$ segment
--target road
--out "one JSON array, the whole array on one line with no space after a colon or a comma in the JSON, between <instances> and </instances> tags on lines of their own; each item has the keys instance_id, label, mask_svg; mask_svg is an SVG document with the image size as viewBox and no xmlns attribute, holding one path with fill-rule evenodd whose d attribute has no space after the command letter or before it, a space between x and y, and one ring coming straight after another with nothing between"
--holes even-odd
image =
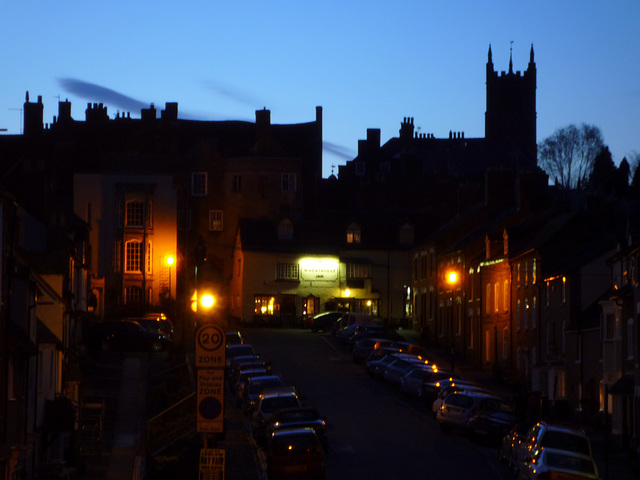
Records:
<instances>
[{"instance_id":1,"label":"road","mask_svg":"<svg viewBox=\"0 0 640 480\"><path fill-rule=\"evenodd\" d=\"M361 365L356 365L346 348L329 335L304 330L284 329L256 329L242 331L246 342L251 344L262 357L273 362L274 373L281 375L286 384L296 385L303 395L306 404L315 406L327 419L329 428L330 450L326 458L328 480L380 479L399 478L405 480L431 478L473 478L477 480L511 479L506 467L498 463L498 448L494 445L484 445L472 442L462 435L442 433L429 410L418 400L404 398L395 388L370 378Z\"/></svg>"}]
</instances>

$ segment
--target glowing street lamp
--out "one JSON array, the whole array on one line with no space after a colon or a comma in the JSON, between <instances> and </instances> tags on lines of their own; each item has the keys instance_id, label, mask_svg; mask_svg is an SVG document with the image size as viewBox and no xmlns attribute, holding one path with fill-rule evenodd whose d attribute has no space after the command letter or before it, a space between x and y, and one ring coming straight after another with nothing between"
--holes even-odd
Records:
<instances>
[{"instance_id":1,"label":"glowing street lamp","mask_svg":"<svg viewBox=\"0 0 640 480\"><path fill-rule=\"evenodd\" d=\"M168 255L165 260L166 263L169 269L169 283L168 281L169 287L169 299L171 299L172 295L171 281L172 279L172 267L175 263L175 257L172 255Z\"/></svg>"},{"instance_id":2,"label":"glowing street lamp","mask_svg":"<svg viewBox=\"0 0 640 480\"><path fill-rule=\"evenodd\" d=\"M458 276L457 272L453 271L449 271L451 272L448 272L446 278L448 283L453 286L453 285L457 284L458 280Z\"/></svg>"}]
</instances>

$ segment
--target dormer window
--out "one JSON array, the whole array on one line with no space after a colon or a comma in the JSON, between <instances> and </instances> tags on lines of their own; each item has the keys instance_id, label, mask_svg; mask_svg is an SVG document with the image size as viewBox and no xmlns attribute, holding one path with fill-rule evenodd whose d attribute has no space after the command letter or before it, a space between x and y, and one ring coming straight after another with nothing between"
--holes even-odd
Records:
<instances>
[{"instance_id":1,"label":"dormer window","mask_svg":"<svg viewBox=\"0 0 640 480\"><path fill-rule=\"evenodd\" d=\"M359 225L355 223L353 223L348 226L347 231L347 243L352 244L357 244L361 243L361 229Z\"/></svg>"},{"instance_id":2,"label":"dormer window","mask_svg":"<svg viewBox=\"0 0 640 480\"><path fill-rule=\"evenodd\" d=\"M292 240L293 236L293 225L291 221L287 219L280 221L278 228L278 240Z\"/></svg>"}]
</instances>

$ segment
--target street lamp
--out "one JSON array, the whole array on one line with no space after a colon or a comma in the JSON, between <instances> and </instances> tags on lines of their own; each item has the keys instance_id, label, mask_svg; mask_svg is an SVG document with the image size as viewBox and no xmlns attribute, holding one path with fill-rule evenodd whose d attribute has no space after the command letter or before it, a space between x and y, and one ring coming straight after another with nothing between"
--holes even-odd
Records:
<instances>
[{"instance_id":1,"label":"street lamp","mask_svg":"<svg viewBox=\"0 0 640 480\"><path fill-rule=\"evenodd\" d=\"M169 280L168 284L169 288L169 300L171 300L172 296L171 279L172 281L172 267L175 263L175 259L173 255L168 255L165 260L167 265L169 269Z\"/></svg>"},{"instance_id":2,"label":"street lamp","mask_svg":"<svg viewBox=\"0 0 640 480\"><path fill-rule=\"evenodd\" d=\"M457 272L453 270L449 270L446 274L446 281L450 288L450 292L451 312L449 324L449 342L451 358L451 371L453 374L454 370L455 356L454 358L455 351L453 339L454 305L454 288L458 285L459 281L459 276Z\"/></svg>"}]
</instances>

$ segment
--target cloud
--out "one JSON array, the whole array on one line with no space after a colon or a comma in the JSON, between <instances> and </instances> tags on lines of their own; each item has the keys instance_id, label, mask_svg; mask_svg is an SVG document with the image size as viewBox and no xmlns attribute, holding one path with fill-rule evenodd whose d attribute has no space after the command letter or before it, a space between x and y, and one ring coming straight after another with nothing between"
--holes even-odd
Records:
<instances>
[{"instance_id":1,"label":"cloud","mask_svg":"<svg viewBox=\"0 0 640 480\"><path fill-rule=\"evenodd\" d=\"M145 108L149 108L150 104L127 96L108 88L95 84L71 78L63 78L57 80L64 90L70 93L94 102L99 102L131 112L138 112Z\"/></svg>"},{"instance_id":2,"label":"cloud","mask_svg":"<svg viewBox=\"0 0 640 480\"><path fill-rule=\"evenodd\" d=\"M350 149L340 145L327 141L323 141L323 151L329 154L339 157L344 160L351 160L355 157L355 153Z\"/></svg>"},{"instance_id":3,"label":"cloud","mask_svg":"<svg viewBox=\"0 0 640 480\"><path fill-rule=\"evenodd\" d=\"M238 103L249 106L253 108L259 108L259 105L264 105L264 102L251 95L227 85L222 84L222 83L210 80L204 80L202 83L206 88L213 91L217 94L228 98Z\"/></svg>"}]
</instances>

